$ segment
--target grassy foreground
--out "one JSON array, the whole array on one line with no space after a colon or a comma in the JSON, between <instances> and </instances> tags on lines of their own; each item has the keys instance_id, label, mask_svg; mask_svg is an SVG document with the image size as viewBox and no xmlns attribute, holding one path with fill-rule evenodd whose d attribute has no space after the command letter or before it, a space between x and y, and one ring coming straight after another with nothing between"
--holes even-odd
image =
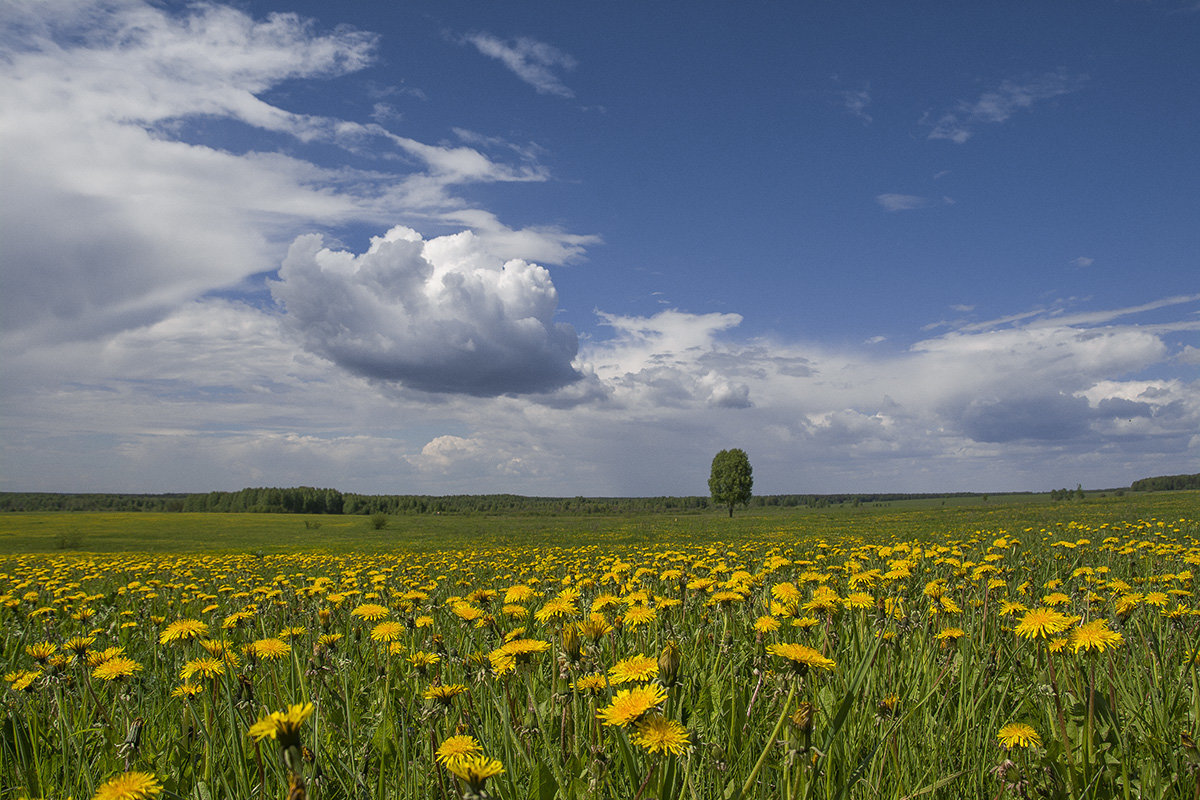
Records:
<instances>
[{"instance_id":1,"label":"grassy foreground","mask_svg":"<svg viewBox=\"0 0 1200 800\"><path fill-rule=\"evenodd\" d=\"M1200 494L1178 492L1057 504L1001 501L906 509L791 510L734 517L405 517L376 532L365 518L267 515L17 514L0 516L0 725L0 798L484 798L638 798L1195 797L1200 790L1200 692L1196 667L1200 638L1193 572L1200 560Z\"/></svg>"}]
</instances>

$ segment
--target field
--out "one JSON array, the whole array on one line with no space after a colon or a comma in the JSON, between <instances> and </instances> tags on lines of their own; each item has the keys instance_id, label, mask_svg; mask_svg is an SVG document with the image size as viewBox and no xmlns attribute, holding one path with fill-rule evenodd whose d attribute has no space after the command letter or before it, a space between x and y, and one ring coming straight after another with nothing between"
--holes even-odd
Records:
<instances>
[{"instance_id":1,"label":"field","mask_svg":"<svg viewBox=\"0 0 1200 800\"><path fill-rule=\"evenodd\" d=\"M597 517L464 515L393 517L381 531L360 517L210 514L8 514L0 517L1 800L20 798L539 798L797 798L1200 797L1200 695L1196 676L1200 631L1193 573L1200 561L1200 493L1168 492L1058 503L1026 498L723 515Z\"/></svg>"}]
</instances>

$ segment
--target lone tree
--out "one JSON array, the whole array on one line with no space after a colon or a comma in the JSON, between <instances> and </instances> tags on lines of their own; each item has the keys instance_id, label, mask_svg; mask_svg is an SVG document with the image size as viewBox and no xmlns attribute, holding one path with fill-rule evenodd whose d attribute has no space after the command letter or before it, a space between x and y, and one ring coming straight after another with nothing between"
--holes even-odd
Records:
<instances>
[{"instance_id":1,"label":"lone tree","mask_svg":"<svg viewBox=\"0 0 1200 800\"><path fill-rule=\"evenodd\" d=\"M715 504L729 507L729 515L732 519L734 507L739 504L747 505L750 499L753 482L752 469L745 451L735 448L718 452L712 462L709 484L710 493Z\"/></svg>"}]
</instances>

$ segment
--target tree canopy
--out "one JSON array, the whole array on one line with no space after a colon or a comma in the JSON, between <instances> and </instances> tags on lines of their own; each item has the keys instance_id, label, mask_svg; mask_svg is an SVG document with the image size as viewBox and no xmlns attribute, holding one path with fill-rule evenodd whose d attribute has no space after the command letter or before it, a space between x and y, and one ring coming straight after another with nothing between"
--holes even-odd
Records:
<instances>
[{"instance_id":1,"label":"tree canopy","mask_svg":"<svg viewBox=\"0 0 1200 800\"><path fill-rule=\"evenodd\" d=\"M752 469L747 454L742 449L734 448L718 452L712 462L709 484L709 488L714 504L728 507L730 518L736 505L749 505L753 483Z\"/></svg>"}]
</instances>

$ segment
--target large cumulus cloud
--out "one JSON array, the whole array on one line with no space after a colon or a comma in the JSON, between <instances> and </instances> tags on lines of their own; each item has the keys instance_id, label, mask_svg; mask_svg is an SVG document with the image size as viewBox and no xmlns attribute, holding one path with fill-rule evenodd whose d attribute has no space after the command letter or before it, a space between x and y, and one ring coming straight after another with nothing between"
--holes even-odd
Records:
<instances>
[{"instance_id":1,"label":"large cumulus cloud","mask_svg":"<svg viewBox=\"0 0 1200 800\"><path fill-rule=\"evenodd\" d=\"M374 239L363 255L326 248L320 234L296 238L270 291L285 310L285 322L305 348L360 376L399 383L424 392L465 394L480 397L553 391L581 377L571 365L577 350L577 335L570 325L553 322L559 298L546 268L518 259L500 260L471 231L424 241L414 230L399 226Z\"/></svg>"}]
</instances>

